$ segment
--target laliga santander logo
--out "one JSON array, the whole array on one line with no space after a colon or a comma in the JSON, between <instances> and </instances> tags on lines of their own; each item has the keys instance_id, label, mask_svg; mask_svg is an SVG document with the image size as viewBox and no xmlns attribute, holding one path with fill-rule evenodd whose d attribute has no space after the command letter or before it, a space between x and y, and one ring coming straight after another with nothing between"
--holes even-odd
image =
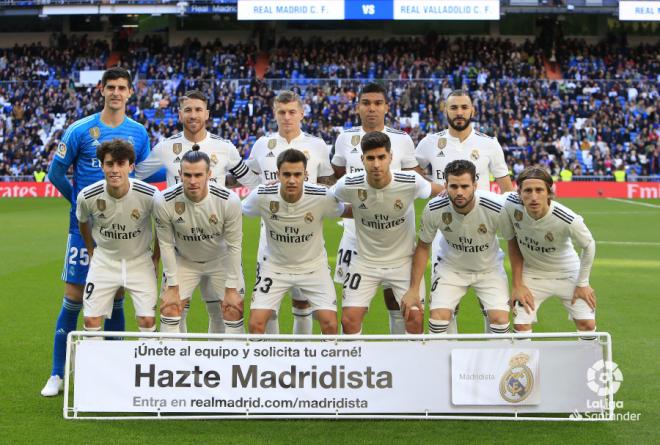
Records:
<instances>
[{"instance_id":1,"label":"laliga santander logo","mask_svg":"<svg viewBox=\"0 0 660 445\"><path fill-rule=\"evenodd\" d=\"M612 361L597 360L587 371L587 384L590 389L599 396L607 396L615 394L618 391L623 380L623 375L617 364Z\"/></svg>"}]
</instances>

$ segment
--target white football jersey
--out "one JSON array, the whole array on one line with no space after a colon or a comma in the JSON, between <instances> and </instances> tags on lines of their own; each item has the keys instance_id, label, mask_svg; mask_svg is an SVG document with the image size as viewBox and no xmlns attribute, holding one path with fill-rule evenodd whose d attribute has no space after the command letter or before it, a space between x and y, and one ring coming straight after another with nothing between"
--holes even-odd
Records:
<instances>
[{"instance_id":1,"label":"white football jersey","mask_svg":"<svg viewBox=\"0 0 660 445\"><path fill-rule=\"evenodd\" d=\"M503 235L509 239L516 237L518 245L522 253L524 271L540 277L557 278L576 276L580 267L580 260L573 246L583 249L593 241L592 235L581 217L563 205L555 201L551 201L548 213L544 216L537 220L529 216L522 203L517 193L508 193L504 206L509 222Z\"/></svg>"},{"instance_id":2,"label":"white football jersey","mask_svg":"<svg viewBox=\"0 0 660 445\"><path fill-rule=\"evenodd\" d=\"M289 142L277 132L259 138L255 143L246 162L248 167L260 176L262 184L277 180L277 158L285 149L294 148L306 153L307 161L307 182L316 183L319 177L332 176L334 172L330 164L329 155L329 150L323 139L302 132L299 136Z\"/></svg>"},{"instance_id":3,"label":"white football jersey","mask_svg":"<svg viewBox=\"0 0 660 445\"><path fill-rule=\"evenodd\" d=\"M430 167L433 181L440 184L445 184L444 171L447 164L455 160L468 160L475 164L479 190L490 191L490 173L496 178L506 177L509 173L508 168L506 164L503 151L497 139L486 135L473 129L468 137L462 142L457 138L450 135L448 130L428 135L420 141L416 149L415 155L418 163L425 171Z\"/></svg>"},{"instance_id":4,"label":"white football jersey","mask_svg":"<svg viewBox=\"0 0 660 445\"><path fill-rule=\"evenodd\" d=\"M207 137L198 143L201 151L209 156L211 163L211 180L222 186L226 185L226 174L231 173L243 185L249 188L255 188L259 183L259 178L247 168L235 146L229 141L207 131ZM169 138L161 140L153 149L147 159L136 166L136 178L143 179L149 177L158 171L161 167L165 167L167 172L167 186L169 187L181 181L179 170L181 159L186 152L192 149L193 143L184 137L184 133L180 132Z\"/></svg>"},{"instance_id":5,"label":"white football jersey","mask_svg":"<svg viewBox=\"0 0 660 445\"><path fill-rule=\"evenodd\" d=\"M367 182L365 173L356 173L343 176L333 187L336 198L351 204L355 223L359 256L354 260L364 265L384 268L398 267L410 261L415 247L415 222L414 201L419 198L426 199L431 195L431 184L414 171L392 171L392 182L381 189L372 188Z\"/></svg>"},{"instance_id":6,"label":"white football jersey","mask_svg":"<svg viewBox=\"0 0 660 445\"><path fill-rule=\"evenodd\" d=\"M180 255L188 260L199 263L202 268L204 263L225 256L228 270L228 279L226 287L237 287L235 280L241 273L242 216L240 199L233 192L210 183L207 196L199 202L192 201L185 196L182 184L177 184L165 190L162 195L156 202L154 213L155 225L161 250L164 272L169 286L178 284L177 279L176 254Z\"/></svg>"},{"instance_id":7,"label":"white football jersey","mask_svg":"<svg viewBox=\"0 0 660 445\"><path fill-rule=\"evenodd\" d=\"M504 254L499 245L496 233L502 231L507 222L506 215L503 209L503 196L478 189L475 193L475 206L468 214L464 215L455 210L448 197L444 196L434 198L425 207L419 231L419 237L421 241L431 244L439 230L443 236L440 240L438 255L440 267L448 267L454 271L475 272L486 272L502 266Z\"/></svg>"},{"instance_id":8,"label":"white football jersey","mask_svg":"<svg viewBox=\"0 0 660 445\"><path fill-rule=\"evenodd\" d=\"M117 260L127 260L143 255L151 249L152 233L152 222L151 218L155 201L161 193L154 187L141 181L131 178L129 191L126 195L118 199L114 198L107 192L105 180L98 181L82 189L78 195L77 200L76 216L80 222L91 222L92 236L96 244L96 249L100 249L108 257Z\"/></svg>"},{"instance_id":9,"label":"white football jersey","mask_svg":"<svg viewBox=\"0 0 660 445\"><path fill-rule=\"evenodd\" d=\"M364 170L364 166L361 158L362 153L360 143L362 138L366 133L361 126L348 129L339 134L335 142L332 164L346 169L346 173L349 174L360 172ZM385 126L382 132L390 137L392 158L390 169L394 171L397 170L409 169L417 167L418 163L415 157L415 152L414 143L409 135L403 131L393 129ZM355 227L354 220L350 219L344 219L344 230L346 235L355 236Z\"/></svg>"},{"instance_id":10,"label":"white football jersey","mask_svg":"<svg viewBox=\"0 0 660 445\"><path fill-rule=\"evenodd\" d=\"M324 187L305 183L302 197L296 203L289 203L283 199L280 193L280 184L268 185L261 185L251 193L243 202L243 213L248 216L260 216L265 230L266 246L260 246L263 250L263 257L259 258L259 262L275 272L290 273L305 273L328 267L323 236L323 218L338 218L344 212L344 205L338 201L330 191Z\"/></svg>"}]
</instances>

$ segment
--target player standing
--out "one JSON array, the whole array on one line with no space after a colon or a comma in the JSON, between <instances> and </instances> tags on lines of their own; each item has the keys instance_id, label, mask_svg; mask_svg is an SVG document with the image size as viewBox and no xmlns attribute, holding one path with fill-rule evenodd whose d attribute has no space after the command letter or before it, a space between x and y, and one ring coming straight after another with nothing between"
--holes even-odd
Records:
<instances>
[{"instance_id":1,"label":"player standing","mask_svg":"<svg viewBox=\"0 0 660 445\"><path fill-rule=\"evenodd\" d=\"M518 192L509 194L504 206L509 222L509 257L512 268L512 284L511 301L514 313L514 328L516 332L531 332L539 308L544 301L554 295L558 296L574 321L579 332L586 334L582 339L593 339L596 328L595 319L596 295L588 282L595 255L595 242L582 217L552 199L552 178L548 172L538 167L529 167L522 171L517 178ZM582 250L578 258L574 245Z\"/></svg>"},{"instance_id":2,"label":"player standing","mask_svg":"<svg viewBox=\"0 0 660 445\"><path fill-rule=\"evenodd\" d=\"M505 160L503 151L496 138L472 129L471 121L475 113L474 107L468 92L464 90L454 90L447 96L445 112L448 125L448 129L428 135L418 143L415 155L420 167L430 172L432 181L442 185L445 183L444 170L449 163L455 160L468 160L476 166L478 190L490 191L490 178L492 174L502 193L514 190ZM437 256L441 242L441 231L437 236L432 245L432 264L435 269L437 262ZM456 316L458 312L458 306L448 329L448 333L457 333ZM485 329L488 333L488 324L487 317L484 311Z\"/></svg>"},{"instance_id":3,"label":"player standing","mask_svg":"<svg viewBox=\"0 0 660 445\"><path fill-rule=\"evenodd\" d=\"M151 253L152 231L152 215L155 201L160 194L156 188L141 181L128 178L134 167L135 153L131 144L118 139L102 143L96 152L106 178L82 189L78 196L76 213L79 223L80 233L88 250L91 259L84 291L84 327L86 331L100 331L103 320L112 316L113 298L118 290L123 288L129 291L134 305L139 331L152 333L155 329L154 317L157 300L157 279Z\"/></svg>"},{"instance_id":4,"label":"player standing","mask_svg":"<svg viewBox=\"0 0 660 445\"><path fill-rule=\"evenodd\" d=\"M163 192L162 199L158 200L154 214L165 279L165 291L162 296L161 311L161 332L178 332L183 306L190 298L202 279L206 278L214 296L221 296L226 333L243 333L243 297L239 291L243 288L241 263L242 219L240 198L225 188L211 183L211 160L205 152L190 150L182 156L180 175L182 183L174 185Z\"/></svg>"},{"instance_id":5,"label":"player standing","mask_svg":"<svg viewBox=\"0 0 660 445\"><path fill-rule=\"evenodd\" d=\"M362 160L364 171L343 176L334 187L335 196L340 200L351 204L355 223L358 256L353 259L343 279L343 309L342 320L343 332L347 334L360 334L363 320L379 285L391 288L398 304L409 287L412 255L415 247L415 222L414 201L419 198L424 199L440 191L440 187L427 181L415 172L392 171L390 167L392 162L391 142L388 136L382 132L371 132L364 135L361 141ZM406 333L422 333L423 308L406 322Z\"/></svg>"},{"instance_id":6,"label":"player standing","mask_svg":"<svg viewBox=\"0 0 660 445\"><path fill-rule=\"evenodd\" d=\"M147 132L143 126L126 116L126 105L133 92L132 79L130 73L123 68L116 67L106 70L102 77L100 92L104 99L104 107L102 111L74 122L66 131L59 144L48 172L49 179L66 199L71 202L69 229L62 279L65 283L63 303L56 323L53 350L53 362L51 376L40 393L44 396L56 396L62 389L67 335L76 328L78 316L82 307L83 287L85 283L90 260L89 253L80 234L75 213L77 196L80 190L104 177L100 162L96 155L97 147L103 142L118 138L133 144L138 164L148 157L150 144ZM112 318L106 320L105 329L109 331L124 331L123 296L119 293L113 306ZM66 176L69 167L73 167L73 181L69 182Z\"/></svg>"},{"instance_id":7,"label":"player standing","mask_svg":"<svg viewBox=\"0 0 660 445\"><path fill-rule=\"evenodd\" d=\"M254 287L250 309L249 332L254 333L264 333L268 322L273 312L277 312L284 294L292 288L296 288L309 298L310 305L318 320L323 334L337 334L336 292L329 271L323 236L323 218L339 218L344 212L344 205L338 202L328 189L305 182L307 160L305 154L296 149L287 149L277 157L277 164L279 184L258 186L243 203L243 212L248 216L261 216L266 234L266 241L257 268L257 280Z\"/></svg>"},{"instance_id":8,"label":"player standing","mask_svg":"<svg viewBox=\"0 0 660 445\"><path fill-rule=\"evenodd\" d=\"M504 254L500 248L496 233L504 228L508 221L503 208L501 196L487 191L477 190L475 166L470 161L456 160L448 164L444 172L447 196L438 197L430 201L425 207L419 232L419 239L414 255L410 284L410 288L403 301L404 315L409 318L411 310L423 307L419 299L419 286L425 271L431 244L439 231L443 234L438 252L438 263L432 274L429 327L430 334L446 334L455 308L471 286L487 313L491 333L505 333L509 331L508 280L503 267Z\"/></svg>"},{"instance_id":9,"label":"player standing","mask_svg":"<svg viewBox=\"0 0 660 445\"><path fill-rule=\"evenodd\" d=\"M334 172L330 164L328 147L322 139L308 134L302 131L301 124L304 116L302 100L299 95L292 91L284 90L277 95L274 102L274 113L278 128L277 132L260 137L255 143L246 162L249 168L261 176L262 183L267 184L277 180L277 158L285 149L294 148L303 152L307 158L306 181L327 186L332 185L335 181ZM291 291L292 299L292 310L294 317L293 333L308 335L312 333L313 322L312 317L312 308L307 297L295 288ZM279 326L274 314L269 323L267 329L268 333L279 333ZM263 250L266 236L262 227L258 254L259 262L263 257Z\"/></svg>"},{"instance_id":10,"label":"player standing","mask_svg":"<svg viewBox=\"0 0 660 445\"><path fill-rule=\"evenodd\" d=\"M335 174L339 178L346 174L364 171L360 142L366 133L374 131L382 132L390 138L392 159L391 170L410 170L418 168L418 163L415 157L414 143L407 133L385 126L385 117L389 109L387 98L387 93L384 87L375 83L371 83L364 86L359 92L357 110L360 117L361 126L345 130L338 136L335 142L332 164ZM344 219L343 224L344 230L337 254L334 280L341 284L353 258L358 255L357 242L355 231L355 221L351 219ZM390 288L385 288L384 293L384 300L389 313L390 325L390 333L395 334L405 334L405 325L400 308Z\"/></svg>"},{"instance_id":11,"label":"player standing","mask_svg":"<svg viewBox=\"0 0 660 445\"><path fill-rule=\"evenodd\" d=\"M243 185L251 189L259 184L259 177L248 168L235 146L229 141L207 131L206 124L209 118L208 97L199 90L190 90L180 99L179 120L182 124L183 131L161 141L156 145L147 159L136 168L136 175L139 179L149 177L161 168L165 167L168 188L181 182L180 171L182 157L191 150L198 150L207 154L210 160L210 181L220 186L225 186L227 175L231 175ZM224 292L224 286L212 286L207 276L202 276L200 284L201 296L205 303L209 319L208 333L225 333L225 321L220 307L221 296ZM186 319L190 305L190 300L187 301L178 324L181 332L187 332ZM226 255L225 246L221 244L218 256ZM215 292L215 288L223 290L220 294ZM239 290L243 291L243 285L239 284Z\"/></svg>"}]
</instances>

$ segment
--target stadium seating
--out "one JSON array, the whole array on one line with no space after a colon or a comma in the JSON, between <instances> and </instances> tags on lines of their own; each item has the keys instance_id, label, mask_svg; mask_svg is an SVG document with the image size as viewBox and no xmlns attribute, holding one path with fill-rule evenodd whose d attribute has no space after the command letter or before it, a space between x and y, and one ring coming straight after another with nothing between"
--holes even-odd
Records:
<instances>
[{"instance_id":1,"label":"stadium seating","mask_svg":"<svg viewBox=\"0 0 660 445\"><path fill-rule=\"evenodd\" d=\"M389 123L410 133L415 142L445 126L440 98L455 88L464 87L472 91L477 112L475 126L497 137L505 150L509 165L542 163L556 172L565 165L582 175L608 175L620 162L641 175L659 175L660 167L657 155L659 124L656 109L659 87L657 46L630 47L605 41L591 46L580 40L568 40L557 50L563 81L547 80L541 50L529 41L519 45L502 39L469 38L450 41L440 37L403 38L386 40L355 39L338 41L283 39L270 54L264 80L256 79L253 57L257 50L250 44L224 45L218 41L203 45L192 39L177 47L165 48L161 39L150 37L135 43L119 62L136 74L136 94L129 105L129 113L148 128L153 143L178 131L177 99L186 89L201 88L211 96L211 130L232 141L246 157L255 138L275 128L270 106L274 89L295 88L305 97L305 129L331 143L340 129L360 124L355 109L356 93L362 83L381 78L391 93ZM92 87L75 85L79 70L102 69L111 53L107 42L54 35L48 47L29 45L0 52L0 136L0 176L30 176L35 169L47 166L64 128L75 120L102 108L101 99Z\"/></svg>"}]
</instances>

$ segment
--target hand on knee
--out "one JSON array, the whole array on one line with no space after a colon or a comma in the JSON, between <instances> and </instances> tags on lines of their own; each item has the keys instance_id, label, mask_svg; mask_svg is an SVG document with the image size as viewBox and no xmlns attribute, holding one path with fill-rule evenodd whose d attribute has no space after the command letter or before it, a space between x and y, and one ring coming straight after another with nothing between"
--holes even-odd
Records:
<instances>
[{"instance_id":1,"label":"hand on knee","mask_svg":"<svg viewBox=\"0 0 660 445\"><path fill-rule=\"evenodd\" d=\"M181 307L177 305L169 305L165 307L161 307L160 311L161 315L165 316L166 317L180 317L182 312Z\"/></svg>"},{"instance_id":2,"label":"hand on knee","mask_svg":"<svg viewBox=\"0 0 660 445\"><path fill-rule=\"evenodd\" d=\"M228 307L227 309L223 310L223 318L226 320L231 321L235 321L239 320L243 318L243 312L237 309L232 307Z\"/></svg>"}]
</instances>

